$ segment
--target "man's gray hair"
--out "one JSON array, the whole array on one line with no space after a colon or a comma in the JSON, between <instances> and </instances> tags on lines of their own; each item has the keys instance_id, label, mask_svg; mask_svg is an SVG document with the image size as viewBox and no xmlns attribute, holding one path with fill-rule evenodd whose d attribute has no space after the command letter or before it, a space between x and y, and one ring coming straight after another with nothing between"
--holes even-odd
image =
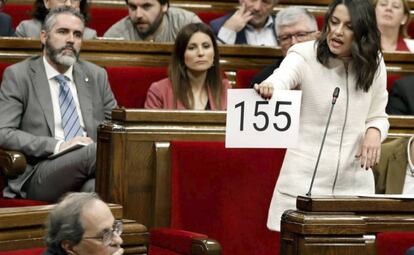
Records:
<instances>
[{"instance_id":1,"label":"man's gray hair","mask_svg":"<svg viewBox=\"0 0 414 255\"><path fill-rule=\"evenodd\" d=\"M47 246L60 255L66 254L61 245L62 240L67 240L74 245L79 244L85 231L81 221L81 216L84 206L95 200L100 200L99 196L95 193L77 192L79 193L71 193L66 196L53 208L48 217L46 224L47 230L45 240Z\"/></svg>"},{"instance_id":2,"label":"man's gray hair","mask_svg":"<svg viewBox=\"0 0 414 255\"><path fill-rule=\"evenodd\" d=\"M83 25L85 25L85 19L83 15L77 10L71 7L67 6L64 6L52 9L51 9L45 18L44 22L43 22L41 30L43 30L49 33L56 22L56 17L61 14L67 14L72 15L79 18L82 22Z\"/></svg>"},{"instance_id":3,"label":"man's gray hair","mask_svg":"<svg viewBox=\"0 0 414 255\"><path fill-rule=\"evenodd\" d=\"M277 13L276 18L276 25L277 27L288 26L293 25L301 20L303 16L307 17L308 21L309 29L313 30L314 31L318 31L318 28L316 19L314 15L304 8L296 6L291 6L286 8L285 8ZM278 29L275 30L278 31Z\"/></svg>"}]
</instances>

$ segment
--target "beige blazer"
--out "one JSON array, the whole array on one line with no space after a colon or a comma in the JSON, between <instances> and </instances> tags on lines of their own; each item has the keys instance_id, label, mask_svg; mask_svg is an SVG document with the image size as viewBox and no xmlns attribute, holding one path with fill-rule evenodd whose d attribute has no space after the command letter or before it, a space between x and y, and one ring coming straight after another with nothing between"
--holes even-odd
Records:
<instances>
[{"instance_id":1,"label":"beige blazer","mask_svg":"<svg viewBox=\"0 0 414 255\"><path fill-rule=\"evenodd\" d=\"M376 193L379 194L400 194L402 193L405 180L407 163L408 163L407 149L409 138L403 138L395 139L382 145L380 162L373 170L375 179Z\"/></svg>"}]
</instances>

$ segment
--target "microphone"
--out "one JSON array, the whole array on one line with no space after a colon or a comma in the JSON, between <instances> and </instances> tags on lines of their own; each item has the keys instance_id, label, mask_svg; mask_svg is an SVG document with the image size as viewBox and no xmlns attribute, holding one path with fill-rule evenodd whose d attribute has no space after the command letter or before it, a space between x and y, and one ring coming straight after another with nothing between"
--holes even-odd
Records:
<instances>
[{"instance_id":1,"label":"microphone","mask_svg":"<svg viewBox=\"0 0 414 255\"><path fill-rule=\"evenodd\" d=\"M319 152L315 166L309 189L307 193L306 192L306 196L310 197L313 185L317 170L319 162L324 145L327 132L330 122L330 121L334 106L339 95L340 89L341 88L337 87L334 89L332 101L332 102L329 114L328 119L326 124L324 133L320 148Z\"/></svg>"}]
</instances>

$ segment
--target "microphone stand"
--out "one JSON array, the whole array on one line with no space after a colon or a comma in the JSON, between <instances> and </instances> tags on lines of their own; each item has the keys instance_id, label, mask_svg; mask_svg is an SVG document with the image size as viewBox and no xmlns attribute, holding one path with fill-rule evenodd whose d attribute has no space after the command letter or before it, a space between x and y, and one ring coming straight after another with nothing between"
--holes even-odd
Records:
<instances>
[{"instance_id":1,"label":"microphone stand","mask_svg":"<svg viewBox=\"0 0 414 255\"><path fill-rule=\"evenodd\" d=\"M340 91L339 87L336 87L333 94L333 98L332 103L329 114L323 137L318 155L314 170L309 189L307 193L306 192L306 196L310 197L313 185L317 170L321 155L323 149L326 136L330 121L334 106L339 95L339 91Z\"/></svg>"}]
</instances>

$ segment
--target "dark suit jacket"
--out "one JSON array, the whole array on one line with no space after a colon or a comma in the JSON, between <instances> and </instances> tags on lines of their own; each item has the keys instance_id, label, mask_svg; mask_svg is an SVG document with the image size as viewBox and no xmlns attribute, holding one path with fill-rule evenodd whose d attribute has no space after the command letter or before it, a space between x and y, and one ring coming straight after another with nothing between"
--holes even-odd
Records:
<instances>
[{"instance_id":1,"label":"dark suit jacket","mask_svg":"<svg viewBox=\"0 0 414 255\"><path fill-rule=\"evenodd\" d=\"M405 115L414 115L414 76L407 76L394 82L391 92L389 96L389 100L387 105L386 110L388 114Z\"/></svg>"},{"instance_id":2,"label":"dark suit jacket","mask_svg":"<svg viewBox=\"0 0 414 255\"><path fill-rule=\"evenodd\" d=\"M381 149L381 156L380 163L374 167L373 171L374 173L376 188L376 194L400 194L402 193L406 175L406 169L408 161L407 149L409 138L403 138L398 138L389 142L382 144Z\"/></svg>"},{"instance_id":3,"label":"dark suit jacket","mask_svg":"<svg viewBox=\"0 0 414 255\"><path fill-rule=\"evenodd\" d=\"M224 24L234 13L235 12L233 12L229 14L219 18L215 19L214 20L210 22L210 26L217 37L218 33L220 29ZM242 30L237 33L236 38L235 44L247 44L247 40L245 34L245 29L247 28L243 28ZM273 30L275 38L277 38L276 33L275 26L273 26ZM271 15L272 18L275 23L275 16L273 15ZM219 38L217 38L217 40L223 43Z\"/></svg>"},{"instance_id":4,"label":"dark suit jacket","mask_svg":"<svg viewBox=\"0 0 414 255\"><path fill-rule=\"evenodd\" d=\"M15 179L8 181L9 188L16 193L20 193L21 187L33 172L35 165L53 153L55 147L58 141L54 138L55 132L53 109L50 90L42 57L34 57L8 67L4 72L3 80L0 89L0 148L20 151L25 154L28 164L24 173ZM73 75L77 90L79 102L86 130L89 137L96 141L97 137L97 126L106 119L110 119L112 109L117 105L108 82L106 71L102 68L88 62L80 60L73 65ZM13 194L5 192L6 197Z\"/></svg>"},{"instance_id":5,"label":"dark suit jacket","mask_svg":"<svg viewBox=\"0 0 414 255\"><path fill-rule=\"evenodd\" d=\"M62 255L67 253L63 253L56 250L49 247L49 248L45 250L45 252L41 255Z\"/></svg>"},{"instance_id":6,"label":"dark suit jacket","mask_svg":"<svg viewBox=\"0 0 414 255\"><path fill-rule=\"evenodd\" d=\"M282 60L277 60L271 64L267 66L263 69L257 74L253 77L250 83L251 85L252 88L256 83L259 84L269 77L274 71L275 69L279 67Z\"/></svg>"},{"instance_id":7,"label":"dark suit jacket","mask_svg":"<svg viewBox=\"0 0 414 255\"><path fill-rule=\"evenodd\" d=\"M0 36L13 36L14 34L14 32L12 26L12 21L11 17L7 14L2 12L0 12Z\"/></svg>"}]
</instances>

